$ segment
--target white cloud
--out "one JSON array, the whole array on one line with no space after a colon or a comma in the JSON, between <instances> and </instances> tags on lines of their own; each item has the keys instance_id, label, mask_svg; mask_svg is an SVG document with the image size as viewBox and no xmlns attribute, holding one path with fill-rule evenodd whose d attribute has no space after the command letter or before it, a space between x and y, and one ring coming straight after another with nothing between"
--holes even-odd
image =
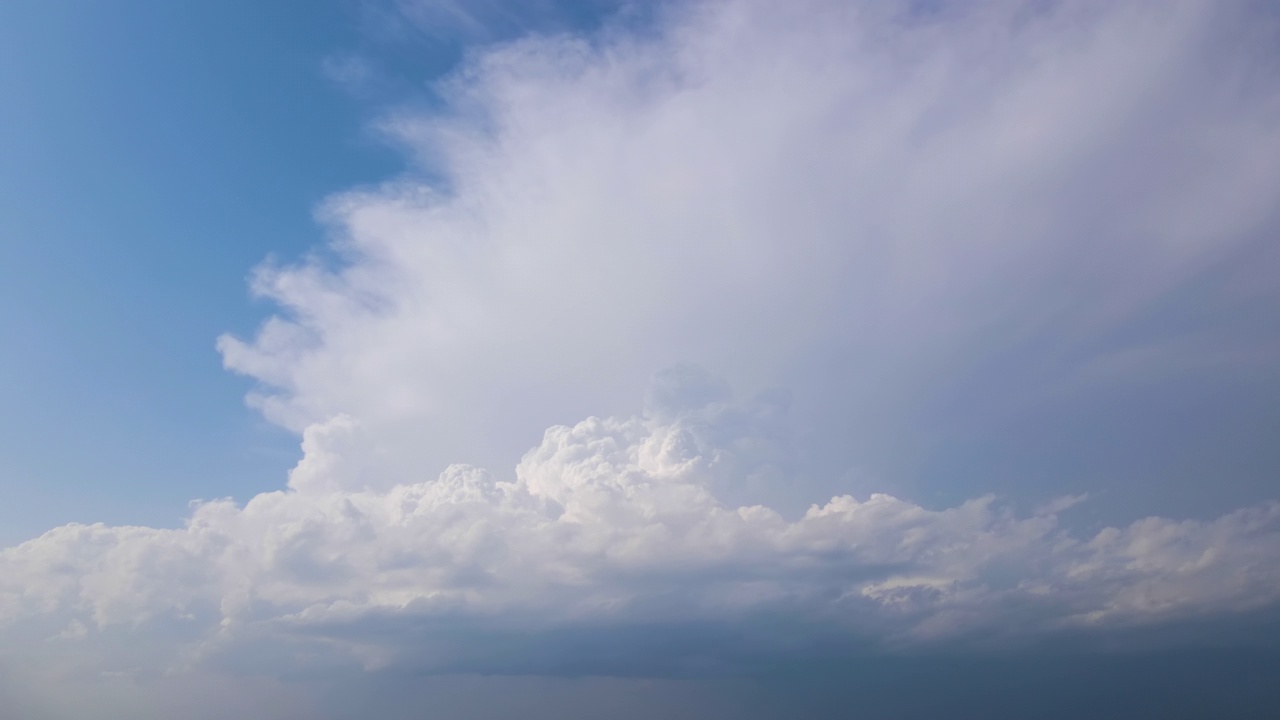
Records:
<instances>
[{"instance_id":1,"label":"white cloud","mask_svg":"<svg viewBox=\"0 0 1280 720\"><path fill-rule=\"evenodd\" d=\"M145 660L163 667L227 656L239 658L285 653L296 664L357 662L369 668L408 663L437 671L516 668L549 671L556 667L532 648L527 657L510 658L509 643L540 636L553 648L564 633L584 632L605 642L633 627L733 626L750 639L756 618L777 615L851 641L915 645L979 638L1024 641L1074 627L1112 627L1258 609L1280 600L1280 505L1259 506L1205 522L1150 518L1081 539L1061 529L1053 505L1041 514L1019 517L988 496L946 510L930 510L888 495L834 497L791 519L766 506L732 506L718 500L716 489L768 470L769 409L705 394L705 380L687 369L666 378L662 402L646 416L598 419L551 428L508 478L456 465L436 479L382 490L359 489L350 466L359 427L346 418L307 431L307 454L293 473L290 490L259 495L240 508L227 500L199 504L181 530L76 525L61 528L0 554L0 618L28 633L37 627L59 643L130 643L154 653ZM696 399L674 410L682 377Z\"/></svg>"},{"instance_id":2,"label":"white cloud","mask_svg":"<svg viewBox=\"0 0 1280 720\"><path fill-rule=\"evenodd\" d=\"M1280 194L1280 94L1267 70L1274 59L1229 2L1005 4L926 15L839 2L776 3L738 0L674 10L655 33L529 39L480 54L447 83L444 116L387 118L384 129L444 182L431 184L412 176L332 198L323 208L339 258L260 270L254 288L283 308L253 339L221 338L225 365L261 383L252 400L271 419L302 434L304 454L283 491L198 504L181 529L67 525L0 554L0 616L8 646L75 655L103 667L170 668L224 662L269 673L352 662L370 667L529 672L562 670L630 632L647 633L650 670L681 661L662 642L689 645L727 625L751 648L784 651L820 635L886 646L1023 640L1072 629L1125 627L1265 609L1280 599L1280 507L1266 503L1208 520L1149 518L1096 533L1065 529L1057 519L1078 497L1023 515L987 495L939 511L889 494L835 497L795 513L850 463L861 430L899 427L900 415L996 356L1016 355L1021 372L989 390L1002 398L1037 394L1084 376L1127 376L1161 364L1160 347L1189 348L1181 326L1134 328L1135 320L1214 268L1239 268L1273 221ZM1268 284L1206 290L1205 314L1275 303ZM1271 338L1242 334L1189 345L1235 344L1207 357L1274 359ZM693 362L660 375L640 416L632 406L656 369ZM780 638L755 621L766 616L791 623ZM813 448L839 458L831 468L807 462ZM755 399L734 401L729 385Z\"/></svg>"},{"instance_id":3,"label":"white cloud","mask_svg":"<svg viewBox=\"0 0 1280 720\"><path fill-rule=\"evenodd\" d=\"M384 447L383 487L461 462L508 468L545 427L593 414L625 414L652 372L675 363L698 362L750 392L777 385L789 388L804 428L830 428L802 460L830 451L838 456L806 474L836 477L861 459L859 437L912 431L912 413L932 398L975 385L988 404L1020 402L1071 386L1080 395L1128 378L1275 362L1271 330L1230 321L1277 303L1271 285L1236 282L1275 260L1251 255L1273 229L1280 196L1280 133L1274 52L1239 5L1213 2L1003 4L914 15L897 5L740 0L673 9L657 33L608 30L594 38L532 38L483 53L441 86L449 107L442 115L392 115L382 127L442 183L429 184L412 176L334 197L323 208L341 262L264 268L254 288L284 308L254 339L222 338L225 365L262 383L254 399L270 418L298 431L341 414L356 418ZM1157 324L1147 317L1194 291L1198 308Z\"/></svg>"}]
</instances>

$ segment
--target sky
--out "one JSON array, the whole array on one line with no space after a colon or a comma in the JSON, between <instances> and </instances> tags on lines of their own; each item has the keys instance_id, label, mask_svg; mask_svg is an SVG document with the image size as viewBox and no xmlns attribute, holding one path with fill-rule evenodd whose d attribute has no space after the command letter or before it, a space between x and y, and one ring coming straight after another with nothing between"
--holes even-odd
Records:
<instances>
[{"instance_id":1,"label":"sky","mask_svg":"<svg viewBox=\"0 0 1280 720\"><path fill-rule=\"evenodd\" d=\"M907 2L366 0L192 3L11 1L0 12L0 494L0 712L29 718L664 717L1274 717L1280 634L1280 244L1280 14L1254 0Z\"/></svg>"}]
</instances>

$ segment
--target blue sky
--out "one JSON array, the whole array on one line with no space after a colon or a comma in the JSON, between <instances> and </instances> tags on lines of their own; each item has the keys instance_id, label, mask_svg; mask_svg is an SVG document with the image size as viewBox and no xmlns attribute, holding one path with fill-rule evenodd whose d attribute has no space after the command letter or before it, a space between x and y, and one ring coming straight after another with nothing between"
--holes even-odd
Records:
<instances>
[{"instance_id":1,"label":"blue sky","mask_svg":"<svg viewBox=\"0 0 1280 720\"><path fill-rule=\"evenodd\" d=\"M222 371L211 340L227 330L249 332L267 310L247 297L245 277L267 255L295 258L324 240L311 212L327 194L400 173L405 161L366 126L385 107L428 105L435 101L428 83L454 66L467 46L491 43L529 29L593 26L604 3L506 9L499 6L468 8L475 21L451 11L421 17L431 26L416 26L384 6L354 2L228 2L194 5L142 0L120 4L21 1L0 8L0 81L7 109L0 115L0 201L6 221L0 266L4 325L11 338L0 352L6 407L0 484L24 502L0 509L0 538L13 543L54 524L70 521L172 523L192 497L250 494L273 487L297 458L296 441L243 410L244 383ZM354 87L349 68L367 66L377 75Z\"/></svg>"},{"instance_id":2,"label":"blue sky","mask_svg":"<svg viewBox=\"0 0 1280 720\"><path fill-rule=\"evenodd\" d=\"M1171 648L1170 672L1207 673L1206 637L1230 638L1227 663L1274 663L1275 647L1258 641L1280 602L1279 295L1280 124L1274 13L1249 2L943 4L731 1L683 3L374 1L69 3L17 0L0 7L0 466L0 639L0 702L58 719L113 698L103 718L181 712L220 687L249 702L326 711L325 683L384 697L391 718L424 702L401 678L426 676L457 718L493 712L493 687L549 714L604 712L629 696L633 712L741 715L743 672L774 689L755 709L780 715L794 693L830 698L840 668L887 656L924 678L958 658L1021 663L1043 684L1062 661L1106 699L1109 685L1084 670L1102 647ZM64 699L48 692L70 677L89 677ZM1238 691L1264 706L1271 696L1242 679ZM967 692L938 682L938 708ZM1145 688L1142 664L1112 659Z\"/></svg>"},{"instance_id":3,"label":"blue sky","mask_svg":"<svg viewBox=\"0 0 1280 720\"><path fill-rule=\"evenodd\" d=\"M197 492L239 494L268 487L292 461L294 443L246 414L239 398L244 385L221 370L211 339L227 328L251 328L262 311L247 301L243 278L269 252L296 254L316 241L310 207L328 192L396 169L397 160L361 135L362 110L323 76L319 64L330 50L353 42L349 9L337 4L299 4L219 3L215 4L18 2L4 4L0 72L6 109L0 117L4 228L1 265L6 342L0 356L4 374L3 491L22 500L4 505L3 534L7 543L67 520L165 523Z\"/></svg>"}]
</instances>

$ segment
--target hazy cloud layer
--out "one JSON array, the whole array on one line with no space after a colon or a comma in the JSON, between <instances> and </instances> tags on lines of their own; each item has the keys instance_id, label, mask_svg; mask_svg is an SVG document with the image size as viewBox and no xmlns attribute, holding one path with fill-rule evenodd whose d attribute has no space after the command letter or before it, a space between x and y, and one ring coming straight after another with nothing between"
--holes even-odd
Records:
<instances>
[{"instance_id":1,"label":"hazy cloud layer","mask_svg":"<svg viewBox=\"0 0 1280 720\"><path fill-rule=\"evenodd\" d=\"M1061 518L1084 496L1063 497L1031 512L985 493L973 478L958 484L973 499L942 510L888 494L847 495L840 486L867 438L934 423L981 424L983 412L1068 394L1089 397L1155 378L1267 374L1277 361L1274 230L1280 191L1280 103L1273 19L1251 4L1226 2L986 3L983 8L739 0L672 8L651 28L611 25L593 37L535 37L478 54L440 86L448 108L430 117L391 113L381 127L423 170L331 198L320 213L333 234L333 253L258 271L253 288L282 307L252 339L221 338L225 365L259 383L251 399L270 419L301 434L304 454L283 491L197 503L181 529L67 525L0 554L0 638L66 674L219 668L268 677L354 667L446 672L671 674L717 672L767 657L948 647L1009 647L1070 633L1094 634L1268 611L1280 597L1280 506L1266 501L1206 520L1147 517L1098 530L1072 527Z\"/></svg>"}]
</instances>

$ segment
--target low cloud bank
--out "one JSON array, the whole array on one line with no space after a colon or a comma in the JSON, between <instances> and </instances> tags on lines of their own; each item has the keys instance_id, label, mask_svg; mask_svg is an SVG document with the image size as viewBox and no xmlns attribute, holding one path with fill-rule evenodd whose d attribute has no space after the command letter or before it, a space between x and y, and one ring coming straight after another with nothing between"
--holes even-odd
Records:
<instances>
[{"instance_id":1,"label":"low cloud bank","mask_svg":"<svg viewBox=\"0 0 1280 720\"><path fill-rule=\"evenodd\" d=\"M360 458L350 450L361 428L347 417L310 429L288 490L261 494L240 506L229 500L199 503L181 529L68 525L0 554L0 616L10 633L43 633L48 644L95 647L118 662L117 645L161 668L193 662L313 666L411 667L432 672L525 672L625 668L627 657L651 673L731 669L735 656L923 648L945 644L1016 645L1068 631L1162 623L1258 610L1280 600L1280 504L1253 506L1206 522L1148 518L1083 537L1064 530L1057 516L1080 499L1069 497L1021 517L990 496L936 511L887 495L833 497L790 519L765 505L728 505L718 497L756 475L774 478L778 406L706 394L707 376L683 367L664 376L645 413L550 428L509 477L457 465L433 480L376 490L362 486Z\"/></svg>"}]
</instances>

